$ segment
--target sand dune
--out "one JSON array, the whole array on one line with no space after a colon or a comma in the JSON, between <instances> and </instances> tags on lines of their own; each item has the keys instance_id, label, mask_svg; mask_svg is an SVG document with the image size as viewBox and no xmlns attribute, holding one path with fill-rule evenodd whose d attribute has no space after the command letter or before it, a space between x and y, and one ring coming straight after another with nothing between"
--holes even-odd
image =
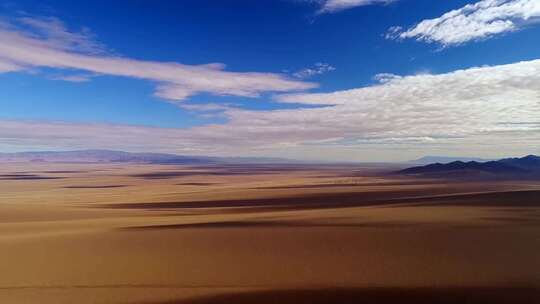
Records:
<instances>
[{"instance_id":1,"label":"sand dune","mask_svg":"<svg viewBox=\"0 0 540 304\"><path fill-rule=\"evenodd\" d=\"M187 166L84 164L8 164L0 169L1 176L37 174L45 179L8 179L0 181L0 303L157 303L464 303L539 303L540 285L540 184L522 181L484 183L402 178L384 174L384 168L351 168L347 166L245 166Z\"/></svg>"}]
</instances>

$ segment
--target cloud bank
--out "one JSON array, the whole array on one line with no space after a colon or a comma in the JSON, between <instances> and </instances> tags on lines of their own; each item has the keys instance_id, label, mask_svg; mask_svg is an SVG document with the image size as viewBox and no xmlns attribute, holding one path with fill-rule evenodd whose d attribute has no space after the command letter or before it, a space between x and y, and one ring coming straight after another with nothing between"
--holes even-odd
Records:
<instances>
[{"instance_id":1,"label":"cloud bank","mask_svg":"<svg viewBox=\"0 0 540 304\"><path fill-rule=\"evenodd\" d=\"M136 151L152 151L217 155L275 155L306 158L306 157L345 160L392 160L396 158L411 158L425 153L450 152L487 157L539 153L540 141L540 59L490 67L476 67L435 75L428 74L405 76L386 74L378 75L380 84L349 90L317 94L288 94L275 96L276 101L321 105L326 107L262 111L254 111L232 108L222 110L228 121L224 124L208 125L185 129L169 129L135 126L41 122L0 121L0 143L12 150L23 150L27 148L107 148Z\"/></svg>"},{"instance_id":2,"label":"cloud bank","mask_svg":"<svg viewBox=\"0 0 540 304\"><path fill-rule=\"evenodd\" d=\"M437 18L425 20L415 26L405 30L400 27L392 27L385 37L392 39L413 39L429 43L437 43L445 47L459 45L467 42L484 39L505 33L516 31L529 24L540 22L540 1L536 0L483 0L474 4L470 4L458 9L448 12Z\"/></svg>"},{"instance_id":3,"label":"cloud bank","mask_svg":"<svg viewBox=\"0 0 540 304\"><path fill-rule=\"evenodd\" d=\"M60 20L53 18L24 17L11 22L0 22L0 72L13 72L45 67L68 71L77 70L95 74L101 74L128 77L149 80L157 83L156 96L173 101L181 101L193 95L204 92L219 95L229 95L251 97L255 97L264 92L285 92L305 90L316 87L317 84L291 79L282 74L251 72L235 72L225 71L225 65L221 64L189 65L173 62L144 61L111 54L105 47L94 40L90 31L84 28L78 32L69 31ZM84 81L81 77L75 78L66 76L67 81Z\"/></svg>"}]
</instances>

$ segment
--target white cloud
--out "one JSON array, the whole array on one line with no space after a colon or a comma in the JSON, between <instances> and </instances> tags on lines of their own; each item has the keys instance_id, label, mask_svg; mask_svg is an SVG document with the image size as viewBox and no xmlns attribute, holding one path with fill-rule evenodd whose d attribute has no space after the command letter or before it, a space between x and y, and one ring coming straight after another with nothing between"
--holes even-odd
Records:
<instances>
[{"instance_id":1,"label":"white cloud","mask_svg":"<svg viewBox=\"0 0 540 304\"><path fill-rule=\"evenodd\" d=\"M483 0L474 4L470 4L463 7L446 13L440 17L423 21L411 28L404 30L400 27L394 27L390 28L386 36L388 38L409 39L409 38L430 43L438 43L444 46L448 46L459 45L471 41L489 38L493 36L518 30L528 24L540 22L540 1L536 0Z\"/></svg>"},{"instance_id":2,"label":"white cloud","mask_svg":"<svg viewBox=\"0 0 540 304\"><path fill-rule=\"evenodd\" d=\"M319 13L332 13L352 8L357 7L370 5L377 4L387 4L398 0L324 0Z\"/></svg>"},{"instance_id":3,"label":"white cloud","mask_svg":"<svg viewBox=\"0 0 540 304\"><path fill-rule=\"evenodd\" d=\"M157 96L171 100L181 100L198 93L205 92L217 95L230 95L254 97L264 92L284 92L304 90L316 87L316 84L290 79L281 74L250 72L229 72L224 70L225 66L218 63L202 65L186 65L174 62L161 62L137 60L109 54L101 44L94 42L88 30L84 29L79 33L68 31L59 19L49 18L34 18L26 17L11 23L0 23L0 72L20 70L24 68L36 68L45 67L66 70L81 70L92 73L137 78L158 82Z\"/></svg>"},{"instance_id":4,"label":"white cloud","mask_svg":"<svg viewBox=\"0 0 540 304\"><path fill-rule=\"evenodd\" d=\"M168 129L130 126L0 121L0 142L4 148L22 150L29 147L74 148L109 148L140 151L147 150L182 153L195 149L199 154L228 155L258 155L322 158L345 160L380 160L410 159L423 154L455 154L486 157L540 153L540 59L504 65L471 68L438 75L422 74L409 76L379 75L382 82L376 85L350 90L316 94L290 94L276 96L276 100L283 102L298 102L326 107L262 111L228 109L223 112L229 122L219 125L208 125L185 129Z\"/></svg>"},{"instance_id":5,"label":"white cloud","mask_svg":"<svg viewBox=\"0 0 540 304\"><path fill-rule=\"evenodd\" d=\"M311 67L303 69L298 71L293 74L294 77L303 79L305 78L309 78L314 76L323 74L336 70L336 68L330 65L330 64L318 62L319 63L316 63Z\"/></svg>"},{"instance_id":6,"label":"white cloud","mask_svg":"<svg viewBox=\"0 0 540 304\"><path fill-rule=\"evenodd\" d=\"M387 139L412 138L436 138L440 142L450 142L458 138L468 138L483 135L514 131L539 133L538 125L516 124L501 124L501 122L527 122L540 120L540 60L490 67L474 68L438 75L390 76L382 75L383 83L374 86L325 94L301 94L285 95L278 98L282 101L335 106L321 109L298 110L294 113L275 112L267 114L265 121L278 121L282 129L289 123L291 127L315 125L325 136L332 137L342 136L351 140L368 138ZM502 144L501 139L493 138L493 146Z\"/></svg>"}]
</instances>

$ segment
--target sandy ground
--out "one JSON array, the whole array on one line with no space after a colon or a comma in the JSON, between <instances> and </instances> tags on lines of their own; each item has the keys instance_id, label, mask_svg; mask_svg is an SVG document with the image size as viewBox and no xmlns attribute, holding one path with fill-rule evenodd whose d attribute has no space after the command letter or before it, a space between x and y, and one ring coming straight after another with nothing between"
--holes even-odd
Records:
<instances>
[{"instance_id":1,"label":"sandy ground","mask_svg":"<svg viewBox=\"0 0 540 304\"><path fill-rule=\"evenodd\" d=\"M209 167L91 164L3 164L0 168L0 303L135 303L139 304L210 303L540 303L540 183L516 181L482 183L413 179L381 174L381 166L241 166Z\"/></svg>"}]
</instances>

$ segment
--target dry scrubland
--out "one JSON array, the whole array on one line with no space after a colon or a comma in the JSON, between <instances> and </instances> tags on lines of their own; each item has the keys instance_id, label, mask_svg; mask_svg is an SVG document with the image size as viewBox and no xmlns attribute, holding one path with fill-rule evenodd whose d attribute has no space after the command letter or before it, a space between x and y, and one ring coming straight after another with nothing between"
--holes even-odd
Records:
<instances>
[{"instance_id":1,"label":"dry scrubland","mask_svg":"<svg viewBox=\"0 0 540 304\"><path fill-rule=\"evenodd\" d=\"M38 303L42 304L79 303L173 304L182 303L540 303L540 182L462 182L404 178L381 173L389 168L373 166L213 166L207 167L93 164L38 164L2 164L0 171L0 303Z\"/></svg>"}]
</instances>

